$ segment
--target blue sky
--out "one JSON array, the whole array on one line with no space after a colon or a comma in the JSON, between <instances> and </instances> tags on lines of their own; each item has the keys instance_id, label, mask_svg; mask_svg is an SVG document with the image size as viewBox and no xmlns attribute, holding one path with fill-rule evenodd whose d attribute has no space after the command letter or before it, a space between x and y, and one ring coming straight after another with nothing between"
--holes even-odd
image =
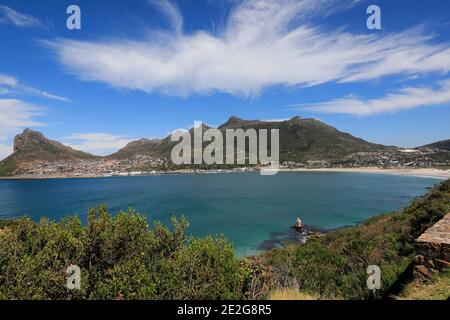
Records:
<instances>
[{"instance_id":1,"label":"blue sky","mask_svg":"<svg viewBox=\"0 0 450 320\"><path fill-rule=\"evenodd\" d=\"M247 119L276 120L296 116L317 118L341 130L377 143L410 147L450 138L450 3L446 0L413 1L317 0L145 0L123 1L90 0L70 1L2 1L0 7L0 159L11 153L14 135L29 127L42 132L48 137L95 154L109 154L136 138L165 136L174 129L191 127L196 119L211 125L221 125L231 114ZM81 30L68 30L66 26L66 8L75 3L81 8ZM366 26L367 6L377 4L381 10L382 30L369 30Z\"/></svg>"}]
</instances>

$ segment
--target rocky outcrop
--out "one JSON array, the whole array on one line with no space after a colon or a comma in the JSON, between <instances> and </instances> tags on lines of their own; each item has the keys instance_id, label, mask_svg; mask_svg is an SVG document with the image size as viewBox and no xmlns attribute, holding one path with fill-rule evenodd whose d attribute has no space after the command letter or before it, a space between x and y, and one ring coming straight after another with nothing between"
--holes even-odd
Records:
<instances>
[{"instance_id":1,"label":"rocky outcrop","mask_svg":"<svg viewBox=\"0 0 450 320\"><path fill-rule=\"evenodd\" d=\"M14 153L0 162L0 176L8 176L20 174L24 166L39 162L70 161L79 160L98 159L94 155L73 149L58 142L46 138L42 133L28 129L24 129L23 133L17 135L14 140Z\"/></svg>"}]
</instances>

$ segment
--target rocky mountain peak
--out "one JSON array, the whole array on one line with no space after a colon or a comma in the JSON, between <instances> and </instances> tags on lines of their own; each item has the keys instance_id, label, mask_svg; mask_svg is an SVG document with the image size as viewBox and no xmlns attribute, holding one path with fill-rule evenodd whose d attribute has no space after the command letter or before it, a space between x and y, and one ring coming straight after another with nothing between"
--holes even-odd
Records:
<instances>
[{"instance_id":1,"label":"rocky mountain peak","mask_svg":"<svg viewBox=\"0 0 450 320\"><path fill-rule=\"evenodd\" d=\"M16 135L14 141L14 153L18 152L24 149L27 145L32 144L36 144L40 142L44 142L47 140L42 133L26 128L23 132L24 133Z\"/></svg>"}]
</instances>

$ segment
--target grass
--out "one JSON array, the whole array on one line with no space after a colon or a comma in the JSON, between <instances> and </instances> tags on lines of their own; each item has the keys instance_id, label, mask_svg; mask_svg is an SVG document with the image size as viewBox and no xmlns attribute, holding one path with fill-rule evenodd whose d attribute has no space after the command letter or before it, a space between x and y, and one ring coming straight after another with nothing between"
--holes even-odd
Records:
<instances>
[{"instance_id":1,"label":"grass","mask_svg":"<svg viewBox=\"0 0 450 320\"><path fill-rule=\"evenodd\" d=\"M427 282L423 282L419 280L414 280L407 284L400 295L400 299L411 300L445 300L450 298L450 270L436 274Z\"/></svg>"},{"instance_id":2,"label":"grass","mask_svg":"<svg viewBox=\"0 0 450 320\"><path fill-rule=\"evenodd\" d=\"M278 290L273 292L268 295L268 300L290 300L288 301L297 300L319 300L320 297L316 295L307 294L305 293L299 292L298 288L292 288L288 289L284 289Z\"/></svg>"}]
</instances>

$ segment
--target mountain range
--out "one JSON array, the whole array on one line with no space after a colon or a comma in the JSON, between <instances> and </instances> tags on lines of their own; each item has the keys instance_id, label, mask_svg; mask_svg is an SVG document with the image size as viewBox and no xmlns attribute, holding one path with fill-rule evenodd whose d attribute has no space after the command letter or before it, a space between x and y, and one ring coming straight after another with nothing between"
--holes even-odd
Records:
<instances>
[{"instance_id":1,"label":"mountain range","mask_svg":"<svg viewBox=\"0 0 450 320\"><path fill-rule=\"evenodd\" d=\"M310 160L339 160L356 153L363 152L386 152L398 150L397 147L371 143L341 131L318 120L310 118L304 119L297 117L285 121L277 122L254 120L244 120L234 116L217 128L223 132L228 129L279 129L280 135L280 161L304 162ZM41 162L106 159L126 159L138 155L144 155L162 159L169 159L173 147L178 142L172 142L170 135L162 139L143 139L131 142L117 152L105 157L100 157L84 152L75 150L58 142L47 139L42 133L26 129L14 138L14 151L12 155L0 162L0 176L14 175L19 172L22 165L32 162ZM450 150L450 139L417 148L419 150ZM209 129L205 125L204 130Z\"/></svg>"},{"instance_id":2,"label":"mountain range","mask_svg":"<svg viewBox=\"0 0 450 320\"><path fill-rule=\"evenodd\" d=\"M228 121L218 127L225 138L225 131L228 129L241 129L246 130L252 128L256 130L263 129L279 129L280 135L280 161L298 161L322 159L332 159L341 158L356 152L367 151L384 151L393 148L378 144L374 144L340 131L335 128L315 119L302 119L299 117L295 117L289 120L280 122L274 122L255 120L244 120L233 116L228 119ZM163 139L144 139L132 142L117 152L111 155L112 158L126 158L134 154L142 154L162 158L169 158L172 148L178 142L172 142L169 136ZM204 125L203 130L210 128Z\"/></svg>"}]
</instances>

